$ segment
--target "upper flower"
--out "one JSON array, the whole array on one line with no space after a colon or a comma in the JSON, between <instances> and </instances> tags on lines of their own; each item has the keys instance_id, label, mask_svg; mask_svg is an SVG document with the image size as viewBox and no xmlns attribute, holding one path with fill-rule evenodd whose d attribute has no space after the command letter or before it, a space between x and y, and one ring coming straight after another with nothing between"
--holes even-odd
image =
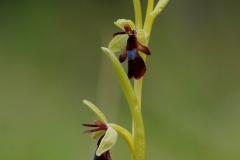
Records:
<instances>
[{"instance_id":1,"label":"upper flower","mask_svg":"<svg viewBox=\"0 0 240 160\"><path fill-rule=\"evenodd\" d=\"M84 126L91 127L97 127L96 129L88 130L84 131L84 133L89 133L94 132L92 136L93 141L94 140L98 140L99 144L95 154L97 155L94 157L99 157L103 154L109 153L110 148L112 148L116 142L117 140L117 133L107 122L106 118L102 112L93 104L90 102L86 100L82 101L98 116L100 120L96 120L94 123L96 124L83 124Z\"/></svg>"},{"instance_id":2,"label":"upper flower","mask_svg":"<svg viewBox=\"0 0 240 160\"><path fill-rule=\"evenodd\" d=\"M124 26L129 25L129 26L131 29L136 31L136 35L138 42L145 46L147 45L149 37L147 33L141 29L139 29L135 30L135 24L130 20L122 19L118 19L114 24L118 26L120 28L125 31L125 30ZM111 41L109 44L108 48L113 52L115 53L116 52L122 51L126 46L127 44L128 34L119 34L121 35L116 35ZM127 33L125 32L117 32L120 33Z\"/></svg>"},{"instance_id":3,"label":"upper flower","mask_svg":"<svg viewBox=\"0 0 240 160\"><path fill-rule=\"evenodd\" d=\"M121 28L125 30L124 32L118 32L113 35L114 37L112 41L111 41L109 45L109 49L113 52L117 52L118 51L123 50L122 54L120 55L119 60L121 63L125 61L128 56L128 77L130 80L133 76L136 79L140 79L145 74L146 70L145 62L139 54L138 51L140 51L146 55L150 55L151 54L148 48L149 47L146 47L148 35L142 30L135 30L135 26L132 21L123 19L121 19L114 23Z\"/></svg>"}]
</instances>

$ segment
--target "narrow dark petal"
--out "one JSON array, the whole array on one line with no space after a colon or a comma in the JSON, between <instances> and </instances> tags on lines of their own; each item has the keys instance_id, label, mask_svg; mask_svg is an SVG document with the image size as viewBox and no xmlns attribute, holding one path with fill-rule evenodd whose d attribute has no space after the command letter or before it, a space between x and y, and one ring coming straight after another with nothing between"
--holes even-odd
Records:
<instances>
[{"instance_id":1,"label":"narrow dark petal","mask_svg":"<svg viewBox=\"0 0 240 160\"><path fill-rule=\"evenodd\" d=\"M82 124L83 126L92 127L99 127L97 125L93 124Z\"/></svg>"},{"instance_id":2,"label":"narrow dark petal","mask_svg":"<svg viewBox=\"0 0 240 160\"><path fill-rule=\"evenodd\" d=\"M106 125L99 120L96 120L94 123L96 124L82 124L83 126L90 127L97 127L97 128L89 130L86 130L82 133L89 133L98 131L103 130L107 130L108 128Z\"/></svg>"},{"instance_id":3,"label":"narrow dark petal","mask_svg":"<svg viewBox=\"0 0 240 160\"><path fill-rule=\"evenodd\" d=\"M138 42L137 45L137 50L138 50L146 54L147 55L151 55L150 51L149 51L148 47L144 46Z\"/></svg>"},{"instance_id":4,"label":"narrow dark petal","mask_svg":"<svg viewBox=\"0 0 240 160\"><path fill-rule=\"evenodd\" d=\"M119 60L121 63L125 61L127 57L127 49L125 48L122 54L119 56Z\"/></svg>"},{"instance_id":5,"label":"narrow dark petal","mask_svg":"<svg viewBox=\"0 0 240 160\"><path fill-rule=\"evenodd\" d=\"M95 125L97 125L99 127L105 127L106 125L102 122L100 120L96 120L94 121Z\"/></svg>"},{"instance_id":6,"label":"narrow dark petal","mask_svg":"<svg viewBox=\"0 0 240 160\"><path fill-rule=\"evenodd\" d=\"M113 34L113 37L121 34L126 34L126 32L117 32Z\"/></svg>"},{"instance_id":7,"label":"narrow dark petal","mask_svg":"<svg viewBox=\"0 0 240 160\"><path fill-rule=\"evenodd\" d=\"M84 131L82 132L85 133L90 133L104 130L107 130L107 127L100 127L98 128L92 129Z\"/></svg>"}]
</instances>

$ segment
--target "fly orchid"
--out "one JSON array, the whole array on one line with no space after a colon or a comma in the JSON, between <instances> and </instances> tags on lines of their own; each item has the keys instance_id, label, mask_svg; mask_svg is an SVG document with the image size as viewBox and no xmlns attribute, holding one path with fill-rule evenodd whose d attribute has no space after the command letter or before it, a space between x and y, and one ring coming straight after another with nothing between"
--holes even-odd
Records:
<instances>
[{"instance_id":1,"label":"fly orchid","mask_svg":"<svg viewBox=\"0 0 240 160\"><path fill-rule=\"evenodd\" d=\"M96 128L89 130L84 131L84 133L90 133L94 132L91 139L98 140L97 148L94 154L94 160L111 160L110 154L109 150L113 147L117 140L117 134L120 134L124 139L128 145L131 151L133 160L145 160L145 133L142 116L141 109L142 87L142 78L146 71L145 61L146 57L145 55L152 55L147 46L153 23L156 17L163 9L167 4L169 0L159 0L154 9L154 0L148 0L148 6L146 12L146 18L143 26L142 23L142 17L140 0L133 0L135 15L136 29L134 24L132 21L124 19L119 19L114 23L124 31L113 34L113 38L109 44L108 48L104 47L101 47L102 51L109 57L112 62L115 71L124 94L128 102L132 115L132 134L124 128L116 124L112 123L108 123L103 113L94 105L90 102L85 100L83 102L98 116L99 120L97 120L92 124L83 124L84 126L89 127L96 127ZM125 71L121 64L123 62L127 59L128 57L128 75L126 75ZM133 77L139 81L134 80L134 89L129 80ZM114 53L118 52L122 50L122 54L117 58Z\"/></svg>"},{"instance_id":2,"label":"fly orchid","mask_svg":"<svg viewBox=\"0 0 240 160\"><path fill-rule=\"evenodd\" d=\"M125 61L128 56L128 77L129 79L133 77L136 79L140 79L144 74L146 72L146 68L145 63L141 56L139 55L138 51L140 51L146 54L146 55L150 55L151 54L148 48L149 47L143 46L147 44L148 35L142 30L134 30L135 26L133 22L129 20L121 19L114 23L121 28L125 30L124 32L118 32L113 35L114 37L112 41L111 41L108 48L114 52L117 52L123 49L123 53L120 55L119 60L121 63Z\"/></svg>"}]
</instances>

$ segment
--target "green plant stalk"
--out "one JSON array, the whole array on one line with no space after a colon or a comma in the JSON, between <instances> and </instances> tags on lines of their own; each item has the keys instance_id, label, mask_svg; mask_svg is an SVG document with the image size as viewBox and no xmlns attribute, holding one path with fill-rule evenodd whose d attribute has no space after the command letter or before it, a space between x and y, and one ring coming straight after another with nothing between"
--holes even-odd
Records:
<instances>
[{"instance_id":1,"label":"green plant stalk","mask_svg":"<svg viewBox=\"0 0 240 160\"><path fill-rule=\"evenodd\" d=\"M135 151L137 157L132 157L136 160L144 160L145 158L145 135L143 122L136 121L135 122L133 118L132 123L132 133L134 141ZM136 29L142 29L142 15L141 4L139 0L133 0L134 9L135 13L135 23ZM141 108L141 98L142 88L141 90L142 85L141 84L142 82L142 77L139 81L134 80L134 91L138 102L139 108L138 112L140 112L139 116L141 116L138 118L142 119ZM136 84L140 84L140 85L136 85Z\"/></svg>"},{"instance_id":2,"label":"green plant stalk","mask_svg":"<svg viewBox=\"0 0 240 160\"><path fill-rule=\"evenodd\" d=\"M135 15L135 23L136 29L141 29L142 27L142 16L141 5L140 0L133 0L134 9Z\"/></svg>"},{"instance_id":3,"label":"green plant stalk","mask_svg":"<svg viewBox=\"0 0 240 160\"><path fill-rule=\"evenodd\" d=\"M169 0L159 0L159 1L154 9L155 10L151 10L153 9L153 3L152 1L154 0L149 0L148 7L147 11L144 25L143 30L149 34L150 37L150 35L153 23L155 19L165 7L168 4Z\"/></svg>"},{"instance_id":4,"label":"green plant stalk","mask_svg":"<svg viewBox=\"0 0 240 160\"><path fill-rule=\"evenodd\" d=\"M154 20L156 17L163 9L167 4L170 1L168 0L159 0L159 1L153 11L154 4L154 0L148 0L148 4L147 8L145 21L144 23L143 30L148 33L149 37L151 32L151 31ZM141 5L139 1L140 0L132 0L134 1L135 17L135 21L136 29L141 29L142 23L143 22L138 19L142 19L142 15L140 11L141 11ZM142 78L138 80L134 80L134 90L136 97L138 101L140 111L141 113L141 104L142 92L143 76ZM139 144L142 146L139 146L143 152L139 154L142 154L139 156L141 159L142 160L144 160L145 156L145 137L143 134L143 139L137 139L137 141L141 141L142 143ZM137 123L139 122L133 122L133 127L132 131L135 144L136 146L136 140L135 135L140 134L135 130L136 124ZM146 55L141 53L140 54L145 62L146 60ZM141 129L143 130L142 134L143 132L144 134L144 128L143 124ZM148 44L145 45L148 46ZM140 160L140 159L136 159L139 160Z\"/></svg>"},{"instance_id":5,"label":"green plant stalk","mask_svg":"<svg viewBox=\"0 0 240 160\"><path fill-rule=\"evenodd\" d=\"M147 21L148 16L146 15L149 15L153 10L154 4L154 0L148 0L147 9L146 13L145 20L144 22L148 22ZM144 25L145 25L146 24L144 24Z\"/></svg>"},{"instance_id":6,"label":"green plant stalk","mask_svg":"<svg viewBox=\"0 0 240 160\"><path fill-rule=\"evenodd\" d=\"M134 121L134 119L133 118L132 125L132 134L134 139L135 149L135 154L137 155L137 159L133 159L136 160L144 160L145 158L145 132L143 122ZM142 18L141 5L139 0L133 0L135 15L135 23L136 29L142 29ZM134 80L134 90L139 106L139 111L137 111L141 113L138 115L141 116L140 120L141 118L142 120L141 107L141 102L142 84L142 78L139 80ZM133 114L135 114L134 112ZM137 127L138 125L138 129Z\"/></svg>"}]
</instances>

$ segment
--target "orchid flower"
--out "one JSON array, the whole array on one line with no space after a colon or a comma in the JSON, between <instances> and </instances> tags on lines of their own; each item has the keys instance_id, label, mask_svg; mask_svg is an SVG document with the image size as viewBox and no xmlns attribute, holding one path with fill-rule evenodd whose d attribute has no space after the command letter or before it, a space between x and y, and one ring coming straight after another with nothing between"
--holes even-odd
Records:
<instances>
[{"instance_id":1,"label":"orchid flower","mask_svg":"<svg viewBox=\"0 0 240 160\"><path fill-rule=\"evenodd\" d=\"M84 126L91 127L97 127L96 129L88 130L84 131L84 133L89 133L94 132L92 136L92 139L95 140L99 140L100 144L99 144L95 154L97 155L95 156L100 156L104 153L108 151L113 147L117 140L117 132L111 127L107 121L105 116L104 115L95 105L90 102L86 100L82 101L97 115L100 120L96 120L94 123L96 124L83 124Z\"/></svg>"},{"instance_id":2,"label":"orchid flower","mask_svg":"<svg viewBox=\"0 0 240 160\"><path fill-rule=\"evenodd\" d=\"M123 19L119 19L115 24L126 31L122 32L118 32L113 35L114 37L112 41L111 41L109 45L109 49L114 52L117 51L123 50L123 53L120 55L119 60L121 63L125 61L128 56L128 77L129 79L133 77L136 79L139 79L145 74L146 70L145 62L139 54L138 51L142 51L140 52L147 54L145 55L149 55L151 54L148 48L142 44L147 44L148 38L148 37L147 33L140 29L138 30L134 30L135 26L132 21Z\"/></svg>"}]
</instances>

